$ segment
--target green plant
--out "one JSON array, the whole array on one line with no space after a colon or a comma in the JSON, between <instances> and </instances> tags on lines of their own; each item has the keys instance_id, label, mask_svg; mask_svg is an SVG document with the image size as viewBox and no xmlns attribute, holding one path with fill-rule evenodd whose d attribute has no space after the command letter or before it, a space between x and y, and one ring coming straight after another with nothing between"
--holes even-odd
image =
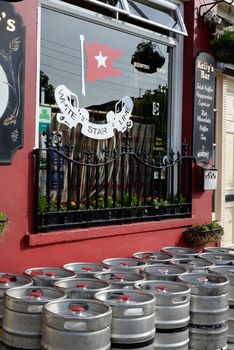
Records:
<instances>
[{"instance_id":1,"label":"green plant","mask_svg":"<svg viewBox=\"0 0 234 350\"><path fill-rule=\"evenodd\" d=\"M7 219L7 217L5 213L1 211L0 212L0 221L6 221Z\"/></svg>"},{"instance_id":2,"label":"green plant","mask_svg":"<svg viewBox=\"0 0 234 350\"><path fill-rule=\"evenodd\" d=\"M4 212L0 211L0 235L3 235L4 232L9 220L8 219L7 215Z\"/></svg>"},{"instance_id":3,"label":"green plant","mask_svg":"<svg viewBox=\"0 0 234 350\"><path fill-rule=\"evenodd\" d=\"M171 204L168 200L159 199L157 196L153 201L153 204L156 209L157 209L161 206L167 206Z\"/></svg>"},{"instance_id":4,"label":"green plant","mask_svg":"<svg viewBox=\"0 0 234 350\"><path fill-rule=\"evenodd\" d=\"M226 63L230 63L234 64L234 53L233 55L234 49L234 26L230 26L221 31L217 32L215 38L211 42L215 58L220 61Z\"/></svg>"},{"instance_id":5,"label":"green plant","mask_svg":"<svg viewBox=\"0 0 234 350\"><path fill-rule=\"evenodd\" d=\"M45 214L48 210L49 205L48 204L47 196L45 195L40 194L39 196L38 205L39 211L41 214Z\"/></svg>"},{"instance_id":6,"label":"green plant","mask_svg":"<svg viewBox=\"0 0 234 350\"><path fill-rule=\"evenodd\" d=\"M199 247L204 245L208 243L209 242L219 242L224 233L223 227L219 224L219 222L215 220L209 223L203 224L196 224L189 227L188 228L184 233L184 239L187 244Z\"/></svg>"}]
</instances>

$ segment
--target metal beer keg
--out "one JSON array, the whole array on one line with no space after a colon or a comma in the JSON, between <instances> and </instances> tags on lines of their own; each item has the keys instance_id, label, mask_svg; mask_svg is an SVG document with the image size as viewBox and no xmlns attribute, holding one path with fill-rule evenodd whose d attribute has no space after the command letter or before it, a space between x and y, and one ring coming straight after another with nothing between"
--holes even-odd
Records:
<instances>
[{"instance_id":1,"label":"metal beer keg","mask_svg":"<svg viewBox=\"0 0 234 350\"><path fill-rule=\"evenodd\" d=\"M66 270L72 271L76 273L76 277L81 278L95 278L95 274L99 272L108 271L110 270L110 267L107 267L102 264L98 263L88 262L75 262L71 263L68 263L63 266Z\"/></svg>"},{"instance_id":2,"label":"metal beer keg","mask_svg":"<svg viewBox=\"0 0 234 350\"><path fill-rule=\"evenodd\" d=\"M1 274L0 272L0 328L2 323L3 303L3 298L4 294L7 290L12 288L14 287L25 286L29 286L33 284L33 280L31 278L23 276L10 273L6 273L2 272Z\"/></svg>"},{"instance_id":3,"label":"metal beer keg","mask_svg":"<svg viewBox=\"0 0 234 350\"><path fill-rule=\"evenodd\" d=\"M234 256L231 254L225 254L215 253L205 252L207 253L203 253L199 254L199 257L203 258L210 261L215 265L233 265L234 261Z\"/></svg>"},{"instance_id":4,"label":"metal beer keg","mask_svg":"<svg viewBox=\"0 0 234 350\"><path fill-rule=\"evenodd\" d=\"M210 261L197 257L189 257L185 258L173 258L169 263L173 265L185 267L189 272L195 272L208 271L208 268L210 268L215 265Z\"/></svg>"},{"instance_id":5,"label":"metal beer keg","mask_svg":"<svg viewBox=\"0 0 234 350\"><path fill-rule=\"evenodd\" d=\"M228 327L228 342L230 343L234 343L234 266L230 266L229 265L225 266L215 266L210 269L211 271L212 272L221 274L222 276L226 276L228 279L230 284L229 295L229 308Z\"/></svg>"},{"instance_id":6,"label":"metal beer keg","mask_svg":"<svg viewBox=\"0 0 234 350\"><path fill-rule=\"evenodd\" d=\"M230 254L234 255L234 248L232 247L205 247L204 250L204 252L208 252L216 254Z\"/></svg>"},{"instance_id":7,"label":"metal beer keg","mask_svg":"<svg viewBox=\"0 0 234 350\"><path fill-rule=\"evenodd\" d=\"M151 294L144 291L136 290L116 289L112 289L104 292L99 292L94 296L98 300L107 303L112 307L111 342L116 344L136 344L143 343L154 338L155 332L155 297Z\"/></svg>"},{"instance_id":8,"label":"metal beer keg","mask_svg":"<svg viewBox=\"0 0 234 350\"><path fill-rule=\"evenodd\" d=\"M7 290L4 297L3 320L2 328L3 332L2 340L4 344L6 344L15 348L26 349L40 349L41 347L42 310L44 305L48 302L55 299L66 299L66 294L62 291L48 287L42 287L30 286L28 287L18 287Z\"/></svg>"},{"instance_id":9,"label":"metal beer keg","mask_svg":"<svg viewBox=\"0 0 234 350\"><path fill-rule=\"evenodd\" d=\"M112 289L116 288L117 289L122 288L127 289L131 288L132 290L134 287L135 283L144 281L146 279L141 275L133 272L120 270L119 271L113 270L109 271L111 272L100 272L95 275L96 278L106 281L110 284Z\"/></svg>"},{"instance_id":10,"label":"metal beer keg","mask_svg":"<svg viewBox=\"0 0 234 350\"><path fill-rule=\"evenodd\" d=\"M173 257L169 254L164 252L144 251L146 252L137 252L133 254L133 257L139 259L143 260L147 263L152 264L157 263L166 264L170 262L172 258Z\"/></svg>"},{"instance_id":11,"label":"metal beer keg","mask_svg":"<svg viewBox=\"0 0 234 350\"><path fill-rule=\"evenodd\" d=\"M98 280L93 278L75 278L73 279L66 279L58 281L54 283L54 287L64 291L70 299L93 299L95 294L100 291L107 290L111 288L110 284L107 282L102 280Z\"/></svg>"},{"instance_id":12,"label":"metal beer keg","mask_svg":"<svg viewBox=\"0 0 234 350\"><path fill-rule=\"evenodd\" d=\"M67 299L68 300L53 301L45 305L43 312L42 343L42 349L49 350L72 350L76 349L83 350L109 350L111 345L110 340L110 330L112 310L110 306L102 302L91 300Z\"/></svg>"},{"instance_id":13,"label":"metal beer keg","mask_svg":"<svg viewBox=\"0 0 234 350\"><path fill-rule=\"evenodd\" d=\"M103 264L108 268L110 268L114 270L122 270L129 271L140 274L140 268L144 267L147 265L145 261L143 260L132 258L109 258L111 259L107 259L103 260Z\"/></svg>"},{"instance_id":14,"label":"metal beer keg","mask_svg":"<svg viewBox=\"0 0 234 350\"><path fill-rule=\"evenodd\" d=\"M160 249L162 250L160 251L165 252L173 256L174 257L193 257L198 256L199 253L194 249L193 248L181 247L164 247Z\"/></svg>"},{"instance_id":15,"label":"metal beer keg","mask_svg":"<svg viewBox=\"0 0 234 350\"><path fill-rule=\"evenodd\" d=\"M63 269L65 268L45 267L39 267L35 268L30 268L26 270L25 270L24 274L29 277L33 279L35 285L40 286L53 286L54 282L66 278L73 278L77 275L74 272Z\"/></svg>"},{"instance_id":16,"label":"metal beer keg","mask_svg":"<svg viewBox=\"0 0 234 350\"><path fill-rule=\"evenodd\" d=\"M180 266L175 266L168 264L169 265L163 264L165 265L158 264L154 265L149 265L145 267L142 270L146 280L167 280L176 281L178 275L179 275L186 272L188 270L184 267Z\"/></svg>"},{"instance_id":17,"label":"metal beer keg","mask_svg":"<svg viewBox=\"0 0 234 350\"><path fill-rule=\"evenodd\" d=\"M178 281L182 282L189 286L191 290L190 311L190 340L189 347L192 349L197 349L212 350L221 348L227 346L227 326L229 306L228 303L229 281L226 277L215 273L187 273L179 276Z\"/></svg>"}]
</instances>

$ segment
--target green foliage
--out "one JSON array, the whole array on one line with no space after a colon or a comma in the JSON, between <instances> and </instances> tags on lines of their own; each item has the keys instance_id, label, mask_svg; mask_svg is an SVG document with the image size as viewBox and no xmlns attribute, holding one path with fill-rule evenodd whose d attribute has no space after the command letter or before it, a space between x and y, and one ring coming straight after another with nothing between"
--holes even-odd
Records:
<instances>
[{"instance_id":1,"label":"green foliage","mask_svg":"<svg viewBox=\"0 0 234 350\"><path fill-rule=\"evenodd\" d=\"M219 224L217 220L215 220L210 223L202 224L199 225L199 224L192 225L189 229L195 231L202 231L202 232L206 231L219 230L223 231L223 229L221 225Z\"/></svg>"},{"instance_id":2,"label":"green foliage","mask_svg":"<svg viewBox=\"0 0 234 350\"><path fill-rule=\"evenodd\" d=\"M0 221L6 221L7 219L7 217L5 213L1 211L0 212Z\"/></svg>"},{"instance_id":3,"label":"green foliage","mask_svg":"<svg viewBox=\"0 0 234 350\"><path fill-rule=\"evenodd\" d=\"M43 214L45 214L48 210L49 207L48 202L46 195L44 195L40 194L39 197L38 204L39 212Z\"/></svg>"},{"instance_id":4,"label":"green foliage","mask_svg":"<svg viewBox=\"0 0 234 350\"><path fill-rule=\"evenodd\" d=\"M212 45L215 45L229 41L234 41L234 29L231 31L232 30L228 30L218 33L215 39L214 38L211 42Z\"/></svg>"},{"instance_id":5,"label":"green foliage","mask_svg":"<svg viewBox=\"0 0 234 350\"><path fill-rule=\"evenodd\" d=\"M105 198L103 195L99 197L97 206L96 203L96 199L90 197L90 203L88 208L86 208L86 204L83 200L78 207L75 201L73 199L70 203L70 210L77 210L94 209L114 208L113 197L108 195L106 205L105 207ZM181 195L174 195L173 200L171 201L167 199L163 199L156 197L152 199L152 197L147 197L146 200L145 205L149 206L153 206L157 209L163 206L168 206L174 204L182 203L186 203L186 198ZM57 201L52 199L49 203L47 197L48 196L40 194L39 199L38 207L41 214L45 214L47 212L57 212ZM143 197L138 198L137 194L132 194L130 198L129 193L125 193L123 199L123 207L138 207L144 205L144 201ZM121 199L118 195L115 202L115 208L121 208ZM67 203L60 203L60 211L67 211Z\"/></svg>"},{"instance_id":6,"label":"green foliage","mask_svg":"<svg viewBox=\"0 0 234 350\"><path fill-rule=\"evenodd\" d=\"M217 33L216 32L216 37L211 42L211 44L213 48L214 55L217 60L225 63L229 63L234 64L234 53L233 55L234 49L234 26L230 26L232 27L228 27L221 31Z\"/></svg>"},{"instance_id":7,"label":"green foliage","mask_svg":"<svg viewBox=\"0 0 234 350\"><path fill-rule=\"evenodd\" d=\"M171 204L168 200L158 199L160 198L156 198L153 200L153 204L156 209L157 209L161 206L167 206Z\"/></svg>"}]
</instances>

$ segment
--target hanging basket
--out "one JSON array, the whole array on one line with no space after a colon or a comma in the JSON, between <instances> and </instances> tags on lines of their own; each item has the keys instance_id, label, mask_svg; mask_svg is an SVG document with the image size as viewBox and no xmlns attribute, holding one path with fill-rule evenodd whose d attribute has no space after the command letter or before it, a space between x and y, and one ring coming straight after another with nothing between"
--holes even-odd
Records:
<instances>
[{"instance_id":1,"label":"hanging basket","mask_svg":"<svg viewBox=\"0 0 234 350\"><path fill-rule=\"evenodd\" d=\"M144 42L139 43L136 50L132 57L131 62L131 63L137 70L142 72L151 74L157 72L157 69L159 69L163 66L165 62L165 58L159 51L155 43L151 42L152 41L146 42L142 41Z\"/></svg>"},{"instance_id":2,"label":"hanging basket","mask_svg":"<svg viewBox=\"0 0 234 350\"><path fill-rule=\"evenodd\" d=\"M215 39L210 42L212 46L215 59L221 62L226 63L234 64L234 26L230 26L221 31L216 33L216 35Z\"/></svg>"},{"instance_id":3,"label":"hanging basket","mask_svg":"<svg viewBox=\"0 0 234 350\"><path fill-rule=\"evenodd\" d=\"M213 45L213 50L216 61L217 60L221 62L226 63L234 64L234 41L230 41L232 40L228 41L217 43Z\"/></svg>"},{"instance_id":4,"label":"hanging basket","mask_svg":"<svg viewBox=\"0 0 234 350\"><path fill-rule=\"evenodd\" d=\"M220 242L220 240L224 233L222 228L220 228L209 230L199 230L193 229L191 228L184 232L183 235L184 240L188 245L193 246L200 247L205 245L210 242Z\"/></svg>"}]
</instances>

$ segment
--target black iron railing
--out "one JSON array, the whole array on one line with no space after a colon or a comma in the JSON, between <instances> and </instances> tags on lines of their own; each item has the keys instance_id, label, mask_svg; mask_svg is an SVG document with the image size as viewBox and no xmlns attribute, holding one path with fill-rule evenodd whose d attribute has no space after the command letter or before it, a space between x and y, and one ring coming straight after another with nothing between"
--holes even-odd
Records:
<instances>
[{"instance_id":1,"label":"black iron railing","mask_svg":"<svg viewBox=\"0 0 234 350\"><path fill-rule=\"evenodd\" d=\"M193 158L188 155L186 143L182 148L182 153L171 151L168 156L157 155L153 156L145 153L135 152L131 147L131 137L126 133L123 145L119 151L105 147L104 151L96 154L88 150L84 155L78 155L76 159L71 159L72 146L68 144L62 146L59 133L47 132L46 137L47 149L38 149L34 150L35 164L35 232L46 232L58 229L81 227L101 226L137 222L191 217L191 209L192 168Z\"/></svg>"}]
</instances>

